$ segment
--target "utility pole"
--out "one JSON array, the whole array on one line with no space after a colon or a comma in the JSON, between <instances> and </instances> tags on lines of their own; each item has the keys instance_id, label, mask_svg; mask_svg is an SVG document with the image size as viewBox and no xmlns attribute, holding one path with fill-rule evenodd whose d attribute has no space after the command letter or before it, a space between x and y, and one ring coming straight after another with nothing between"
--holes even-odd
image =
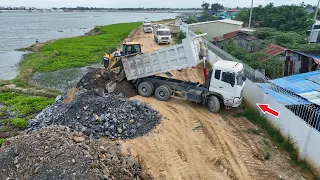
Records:
<instances>
[{"instance_id":1,"label":"utility pole","mask_svg":"<svg viewBox=\"0 0 320 180\"><path fill-rule=\"evenodd\" d=\"M318 14L320 0L318 0L318 4L315 12L314 20L316 23L317 19L317 12ZM308 40L308 44L310 44L311 38L313 34L314 29L314 25L313 23L311 30Z\"/></svg>"},{"instance_id":2,"label":"utility pole","mask_svg":"<svg viewBox=\"0 0 320 180\"><path fill-rule=\"evenodd\" d=\"M252 17L253 5L253 0L252 0L251 5L250 15L249 20L249 26L247 27L251 28L251 21ZM319 0L319 1L320 1L320 0Z\"/></svg>"}]
</instances>

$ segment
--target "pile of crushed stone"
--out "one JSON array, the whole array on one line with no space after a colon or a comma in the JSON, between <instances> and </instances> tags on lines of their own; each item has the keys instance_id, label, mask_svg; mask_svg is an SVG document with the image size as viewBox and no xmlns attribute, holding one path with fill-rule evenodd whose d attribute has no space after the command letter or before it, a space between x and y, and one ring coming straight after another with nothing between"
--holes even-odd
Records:
<instances>
[{"instance_id":1,"label":"pile of crushed stone","mask_svg":"<svg viewBox=\"0 0 320 180\"><path fill-rule=\"evenodd\" d=\"M104 136L114 140L115 138L122 139L133 138L147 134L149 132L159 124L161 118L159 112L153 109L148 105L137 100L130 100L126 98L111 94L99 94L95 91L83 90L73 92L72 100L68 100L69 97L62 98L57 98L57 101L53 104L45 109L33 119L29 120L27 128L27 131L41 129L39 128L54 125L61 125L69 127L90 136L91 135L96 138Z\"/></svg>"},{"instance_id":2,"label":"pile of crushed stone","mask_svg":"<svg viewBox=\"0 0 320 180\"><path fill-rule=\"evenodd\" d=\"M132 97L137 95L137 93L133 84L125 79L119 82L116 78L117 75L115 73L109 72L104 68L90 67L92 68L88 68L89 73L88 71L79 81L76 87L80 89L84 88L85 89L92 90L101 89L103 92L108 93L117 94L115 95L121 94L126 97ZM112 92L107 86L108 84L112 84L113 85Z\"/></svg>"},{"instance_id":3,"label":"pile of crushed stone","mask_svg":"<svg viewBox=\"0 0 320 180\"><path fill-rule=\"evenodd\" d=\"M150 179L147 175L143 174L140 164L135 158L130 155L122 155L120 146L112 142L106 141L102 142L88 137L67 127L51 126L53 127L44 128L38 131L34 131L28 134L24 134L7 140L5 144L0 150L0 179L32 179L36 180L51 179L67 180L71 179L88 180L111 179Z\"/></svg>"}]
</instances>

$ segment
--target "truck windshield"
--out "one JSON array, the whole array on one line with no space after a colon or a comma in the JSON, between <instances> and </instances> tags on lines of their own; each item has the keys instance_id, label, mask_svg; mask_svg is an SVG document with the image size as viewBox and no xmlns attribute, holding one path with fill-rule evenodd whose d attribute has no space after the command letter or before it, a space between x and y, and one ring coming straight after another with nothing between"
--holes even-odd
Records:
<instances>
[{"instance_id":1,"label":"truck windshield","mask_svg":"<svg viewBox=\"0 0 320 180\"><path fill-rule=\"evenodd\" d=\"M244 73L243 69L242 71L239 72L236 77L237 81L237 85L242 86L246 79Z\"/></svg>"},{"instance_id":2,"label":"truck windshield","mask_svg":"<svg viewBox=\"0 0 320 180\"><path fill-rule=\"evenodd\" d=\"M171 32L169 31L159 31L158 34L161 35L171 35Z\"/></svg>"},{"instance_id":3,"label":"truck windshield","mask_svg":"<svg viewBox=\"0 0 320 180\"><path fill-rule=\"evenodd\" d=\"M145 27L152 27L151 24L146 24L148 25L142 25Z\"/></svg>"}]
</instances>

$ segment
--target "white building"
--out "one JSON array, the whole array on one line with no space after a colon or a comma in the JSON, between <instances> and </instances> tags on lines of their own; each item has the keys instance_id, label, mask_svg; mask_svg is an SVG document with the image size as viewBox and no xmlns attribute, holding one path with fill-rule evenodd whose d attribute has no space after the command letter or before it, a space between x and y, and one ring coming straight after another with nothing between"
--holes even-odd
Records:
<instances>
[{"instance_id":1,"label":"white building","mask_svg":"<svg viewBox=\"0 0 320 180\"><path fill-rule=\"evenodd\" d=\"M315 21L317 22L313 25L314 27L314 29L311 34L311 30L308 30L309 37L307 38L310 38L310 42L313 43L320 43L320 21Z\"/></svg>"},{"instance_id":2,"label":"white building","mask_svg":"<svg viewBox=\"0 0 320 180\"><path fill-rule=\"evenodd\" d=\"M232 20L228 19L223 19L225 20L220 20L203 22L191 24L188 25L189 29L195 32L207 33L207 37L206 35L207 40L212 41L212 38L215 37L220 37L224 35L225 34L239 30L243 27L243 22L239 21Z\"/></svg>"}]
</instances>

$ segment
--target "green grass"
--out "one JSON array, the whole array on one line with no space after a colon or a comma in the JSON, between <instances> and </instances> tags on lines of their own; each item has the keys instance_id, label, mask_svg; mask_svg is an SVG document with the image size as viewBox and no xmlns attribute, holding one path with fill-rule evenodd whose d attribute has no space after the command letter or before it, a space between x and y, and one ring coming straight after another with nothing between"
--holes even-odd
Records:
<instances>
[{"instance_id":1,"label":"green grass","mask_svg":"<svg viewBox=\"0 0 320 180\"><path fill-rule=\"evenodd\" d=\"M250 134L260 135L260 133L261 133L259 129L250 128L246 131Z\"/></svg>"},{"instance_id":2,"label":"green grass","mask_svg":"<svg viewBox=\"0 0 320 180\"><path fill-rule=\"evenodd\" d=\"M120 43L125 39L132 30L142 25L139 21L134 23L125 23L109 25L95 28L94 31L101 31L100 35L88 36L84 36L69 38L60 39L54 42L48 43L41 48L39 52L29 53L31 54L26 54L20 64L20 74L15 81L23 84L35 71L42 72L47 72L74 67L81 67L92 64L100 62L103 54L106 52L112 52L116 47Z\"/></svg>"},{"instance_id":3,"label":"green grass","mask_svg":"<svg viewBox=\"0 0 320 180\"><path fill-rule=\"evenodd\" d=\"M9 110L12 111L16 112L21 116L26 116L39 112L44 108L55 101L53 98L49 98L34 96L25 95L11 92L0 92L0 103L3 104L7 105Z\"/></svg>"},{"instance_id":4,"label":"green grass","mask_svg":"<svg viewBox=\"0 0 320 180\"><path fill-rule=\"evenodd\" d=\"M14 127L18 128L22 130L26 128L27 126L27 121L28 121L27 119L17 118L13 118L11 119L7 119L2 121L2 124L9 124L13 126Z\"/></svg>"},{"instance_id":5,"label":"green grass","mask_svg":"<svg viewBox=\"0 0 320 180\"><path fill-rule=\"evenodd\" d=\"M260 128L264 133L268 135L269 139L281 150L282 150L286 151L289 155L290 159L289 162L291 165L298 166L303 170L308 170L313 174L315 179L316 179L320 178L313 172L311 167L304 161L306 160L300 160L299 158L299 154L298 149L293 145L295 144L292 139L293 138L281 136L282 135L279 129L274 127L272 124L270 124L266 118L260 115L259 111L256 110L250 107L244 102L243 102L240 107L244 109L244 111L236 114L235 117L245 117L250 121ZM270 151L266 151L265 154L265 159L269 159L271 155ZM264 145L267 146L272 146L267 141L263 141Z\"/></svg>"},{"instance_id":6,"label":"green grass","mask_svg":"<svg viewBox=\"0 0 320 180\"><path fill-rule=\"evenodd\" d=\"M1 149L2 145L5 141L5 139L4 138L0 138L0 147Z\"/></svg>"}]
</instances>

